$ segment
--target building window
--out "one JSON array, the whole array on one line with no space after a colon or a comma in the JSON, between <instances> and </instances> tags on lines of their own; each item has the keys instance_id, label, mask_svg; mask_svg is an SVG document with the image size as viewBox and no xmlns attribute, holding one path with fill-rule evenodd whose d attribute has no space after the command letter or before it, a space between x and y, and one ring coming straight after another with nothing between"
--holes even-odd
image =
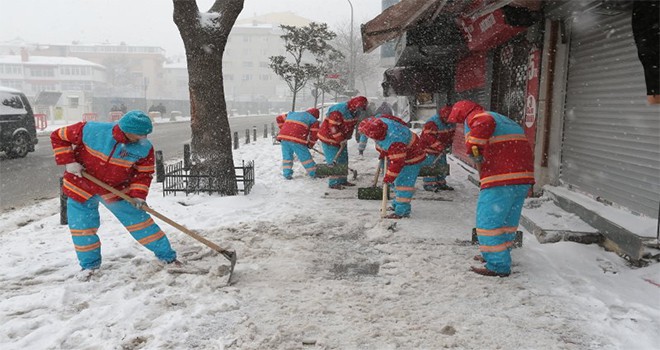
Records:
<instances>
[{"instance_id":1,"label":"building window","mask_svg":"<svg viewBox=\"0 0 660 350\"><path fill-rule=\"evenodd\" d=\"M30 76L37 77L55 77L54 68L38 67L33 67L31 68L30 69Z\"/></svg>"},{"instance_id":2,"label":"building window","mask_svg":"<svg viewBox=\"0 0 660 350\"><path fill-rule=\"evenodd\" d=\"M270 76L266 74L261 74L260 76L260 80L266 81L269 80Z\"/></svg>"},{"instance_id":3,"label":"building window","mask_svg":"<svg viewBox=\"0 0 660 350\"><path fill-rule=\"evenodd\" d=\"M252 80L252 76L249 74L244 74L243 76L242 74L242 79L243 81L247 81Z\"/></svg>"},{"instance_id":4,"label":"building window","mask_svg":"<svg viewBox=\"0 0 660 350\"><path fill-rule=\"evenodd\" d=\"M244 68L248 68L253 67L253 62L249 61L243 61L243 66Z\"/></svg>"},{"instance_id":5,"label":"building window","mask_svg":"<svg viewBox=\"0 0 660 350\"><path fill-rule=\"evenodd\" d=\"M68 104L70 108L78 108L79 104L79 97L77 96L69 96L67 97L68 101Z\"/></svg>"}]
</instances>

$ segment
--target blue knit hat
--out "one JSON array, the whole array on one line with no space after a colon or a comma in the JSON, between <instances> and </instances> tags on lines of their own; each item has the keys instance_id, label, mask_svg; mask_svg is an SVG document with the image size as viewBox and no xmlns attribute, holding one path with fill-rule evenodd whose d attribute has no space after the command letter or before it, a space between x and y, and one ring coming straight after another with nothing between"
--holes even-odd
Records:
<instances>
[{"instance_id":1,"label":"blue knit hat","mask_svg":"<svg viewBox=\"0 0 660 350\"><path fill-rule=\"evenodd\" d=\"M150 118L141 111L133 110L128 112L120 119L118 123L121 130L126 133L130 133L138 135L146 135L151 133L153 129L152 123Z\"/></svg>"}]
</instances>

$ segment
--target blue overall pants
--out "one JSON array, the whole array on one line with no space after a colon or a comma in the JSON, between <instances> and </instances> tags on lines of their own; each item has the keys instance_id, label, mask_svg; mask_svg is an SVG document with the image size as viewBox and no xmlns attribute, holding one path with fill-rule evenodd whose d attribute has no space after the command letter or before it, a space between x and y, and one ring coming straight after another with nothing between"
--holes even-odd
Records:
<instances>
[{"instance_id":1,"label":"blue overall pants","mask_svg":"<svg viewBox=\"0 0 660 350\"><path fill-rule=\"evenodd\" d=\"M411 208L411 204L415 191L415 183L423 162L416 164L408 165L404 166L394 182L395 199L392 200L392 205L395 214L404 217L410 216Z\"/></svg>"},{"instance_id":2,"label":"blue overall pants","mask_svg":"<svg viewBox=\"0 0 660 350\"><path fill-rule=\"evenodd\" d=\"M316 165L307 146L294 142L283 140L281 141L282 161L282 166L283 176L288 179L292 177L293 171L294 153L298 158L310 177L316 177Z\"/></svg>"},{"instance_id":3,"label":"blue overall pants","mask_svg":"<svg viewBox=\"0 0 660 350\"><path fill-rule=\"evenodd\" d=\"M101 266L101 243L97 233L100 223L98 208L99 202L112 212L115 216L126 228L133 238L155 254L157 258L167 263L173 262L176 258L176 253L171 247L168 239L160 228L146 212L138 209L125 200L109 203L105 202L99 195L95 195L86 201L81 203L69 198L67 202L67 214L68 222L79 263L83 269L95 269Z\"/></svg>"},{"instance_id":4,"label":"blue overall pants","mask_svg":"<svg viewBox=\"0 0 660 350\"><path fill-rule=\"evenodd\" d=\"M477 203L476 220L477 235L481 253L486 262L486 268L497 273L510 273L511 267L511 259L510 252L520 220L523 204L531 185L525 184L523 185L507 185L481 189Z\"/></svg>"},{"instance_id":5,"label":"blue overall pants","mask_svg":"<svg viewBox=\"0 0 660 350\"><path fill-rule=\"evenodd\" d=\"M340 148L340 147L332 145L327 144L322 142L323 153L324 153L326 164L331 165L334 158L337 154ZM329 186L340 185L348 182L347 175L333 175L329 176L328 183ZM348 154L347 147L344 147L341 153L337 158L336 163L339 164L348 164Z\"/></svg>"}]
</instances>

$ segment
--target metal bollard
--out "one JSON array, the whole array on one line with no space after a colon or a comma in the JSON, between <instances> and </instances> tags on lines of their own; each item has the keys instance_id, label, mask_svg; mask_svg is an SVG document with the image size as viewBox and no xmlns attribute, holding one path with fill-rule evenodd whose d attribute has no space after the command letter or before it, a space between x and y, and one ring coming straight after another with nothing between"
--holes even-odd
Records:
<instances>
[{"instance_id":1,"label":"metal bollard","mask_svg":"<svg viewBox=\"0 0 660 350\"><path fill-rule=\"evenodd\" d=\"M234 132L234 139L233 141L234 147L232 148L237 149L239 148L239 143L238 132Z\"/></svg>"},{"instance_id":2,"label":"metal bollard","mask_svg":"<svg viewBox=\"0 0 660 350\"><path fill-rule=\"evenodd\" d=\"M246 142L244 143L249 144L250 142L250 133L249 129L246 129Z\"/></svg>"},{"instance_id":3,"label":"metal bollard","mask_svg":"<svg viewBox=\"0 0 660 350\"><path fill-rule=\"evenodd\" d=\"M257 129L256 125L254 126L253 127L253 141L256 142L257 140Z\"/></svg>"},{"instance_id":4,"label":"metal bollard","mask_svg":"<svg viewBox=\"0 0 660 350\"><path fill-rule=\"evenodd\" d=\"M276 136L275 132L275 128L273 123L271 123L271 134L274 138Z\"/></svg>"},{"instance_id":5,"label":"metal bollard","mask_svg":"<svg viewBox=\"0 0 660 350\"><path fill-rule=\"evenodd\" d=\"M156 183L160 183L164 182L165 176L165 171L163 158L163 154L161 150L159 150L155 152L156 177Z\"/></svg>"},{"instance_id":6,"label":"metal bollard","mask_svg":"<svg viewBox=\"0 0 660 350\"><path fill-rule=\"evenodd\" d=\"M268 136L267 134L268 130L267 128L267 124L264 124L263 138L267 138Z\"/></svg>"}]
</instances>

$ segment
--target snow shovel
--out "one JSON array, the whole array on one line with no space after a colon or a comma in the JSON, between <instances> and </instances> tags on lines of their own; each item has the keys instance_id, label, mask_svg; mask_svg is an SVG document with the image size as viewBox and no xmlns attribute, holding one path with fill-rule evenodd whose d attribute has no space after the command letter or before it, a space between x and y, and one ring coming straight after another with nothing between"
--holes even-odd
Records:
<instances>
[{"instance_id":1,"label":"snow shovel","mask_svg":"<svg viewBox=\"0 0 660 350\"><path fill-rule=\"evenodd\" d=\"M431 165L421 167L419 172L418 177L444 176L448 175L449 171L449 164L438 164L439 159L443 156L440 153L436 158Z\"/></svg>"},{"instance_id":2,"label":"snow shovel","mask_svg":"<svg viewBox=\"0 0 660 350\"><path fill-rule=\"evenodd\" d=\"M377 168L375 177L372 186L363 188L358 188L358 199L367 200L379 200L383 195L383 188L377 186L381 168L383 164L383 160L381 160ZM389 190L387 193L387 197L389 200Z\"/></svg>"},{"instance_id":3,"label":"snow shovel","mask_svg":"<svg viewBox=\"0 0 660 350\"><path fill-rule=\"evenodd\" d=\"M349 167L348 166L348 170L351 171L352 175L352 179L354 180L357 178L358 172L355 170ZM310 149L323 156L325 156L324 153L314 148L312 148ZM317 165L317 176L318 174L318 166L324 164L321 164ZM327 168L327 165L323 165L326 166Z\"/></svg>"},{"instance_id":4,"label":"snow shovel","mask_svg":"<svg viewBox=\"0 0 660 350\"><path fill-rule=\"evenodd\" d=\"M227 285L231 284L231 279L237 260L236 252L224 249L194 232L159 213L145 204L142 208L145 211L155 216L207 246L208 247L221 254L230 261L231 265ZM110 192L131 203L134 203L133 198L103 182L84 171L83 170L82 176Z\"/></svg>"},{"instance_id":5,"label":"snow shovel","mask_svg":"<svg viewBox=\"0 0 660 350\"><path fill-rule=\"evenodd\" d=\"M342 152L346 143L342 144L337 153L333 159L330 165L326 164L317 164L316 175L317 177L338 176L348 176L348 164L337 164L336 161L339 156Z\"/></svg>"}]
</instances>

